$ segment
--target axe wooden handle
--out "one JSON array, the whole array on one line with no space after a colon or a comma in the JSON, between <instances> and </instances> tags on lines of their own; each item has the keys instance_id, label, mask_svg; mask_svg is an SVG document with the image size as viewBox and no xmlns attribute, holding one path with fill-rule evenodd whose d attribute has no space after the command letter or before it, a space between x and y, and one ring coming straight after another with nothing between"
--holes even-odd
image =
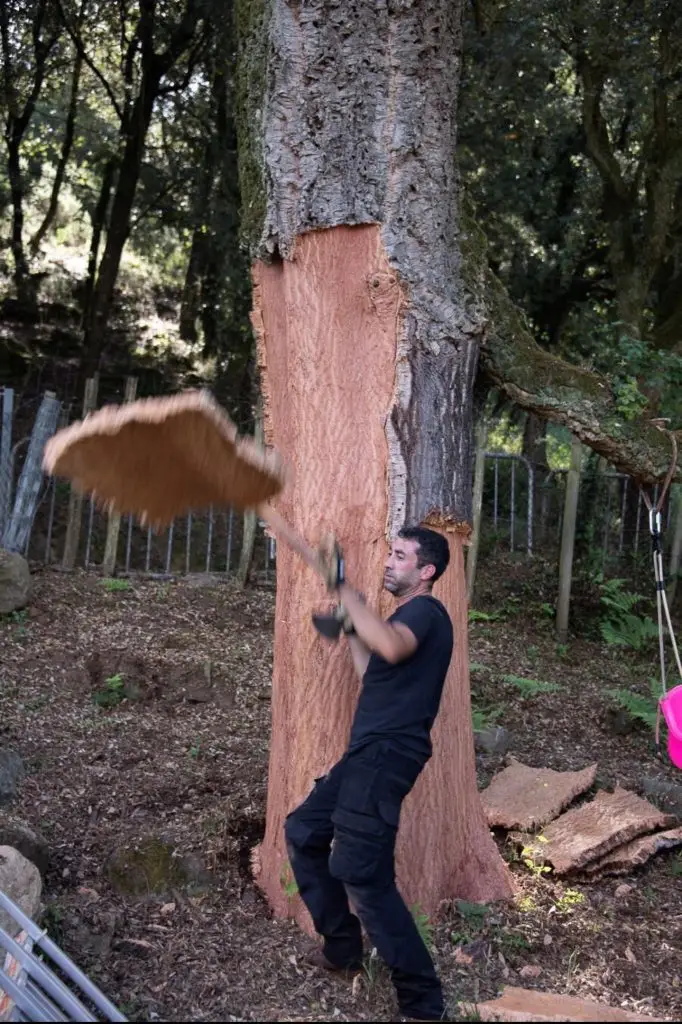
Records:
<instances>
[{"instance_id":1,"label":"axe wooden handle","mask_svg":"<svg viewBox=\"0 0 682 1024\"><path fill-rule=\"evenodd\" d=\"M295 552L301 556L308 566L317 572L320 572L320 563L318 553L306 542L304 538L285 521L281 515L268 505L260 505L257 511L261 518L270 528L277 538L285 541Z\"/></svg>"}]
</instances>

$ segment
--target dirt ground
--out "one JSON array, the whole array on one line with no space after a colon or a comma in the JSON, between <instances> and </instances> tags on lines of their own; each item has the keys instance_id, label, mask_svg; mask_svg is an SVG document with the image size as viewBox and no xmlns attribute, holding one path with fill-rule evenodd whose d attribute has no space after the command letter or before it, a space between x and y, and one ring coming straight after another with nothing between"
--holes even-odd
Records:
<instances>
[{"instance_id":1,"label":"dirt ground","mask_svg":"<svg viewBox=\"0 0 682 1024\"><path fill-rule=\"evenodd\" d=\"M267 583L240 593L228 582L197 577L178 582L138 581L115 591L94 576L38 572L29 612L0 621L0 744L19 751L30 771L12 810L44 835L51 854L44 895L49 932L131 1019L177 1021L388 1021L397 1013L386 972L374 958L354 984L321 976L304 964L308 940L287 922L274 921L249 876L249 852L262 835L267 778L274 590ZM427 928L454 1015L459 1000L494 997L505 983L575 994L675 1020L682 1018L682 855L665 853L631 876L581 885L530 872L501 835L498 843L519 881L519 893L511 904L486 908L455 903ZM541 604L554 599L552 578L542 564L508 561L481 564L482 590L475 607L497 617L471 622L470 636L473 696L478 707L498 706L498 723L510 731L510 753L531 765L577 769L597 760L599 786L621 784L640 791L645 775L682 784L681 774L656 758L650 731L614 720L605 688L644 683L653 671L651 656L614 653L601 642L596 626L599 609L590 596L577 594L575 625L581 635L560 648ZM558 683L560 691L522 696L506 674ZM477 756L481 787L504 765L504 755Z\"/></svg>"}]
</instances>

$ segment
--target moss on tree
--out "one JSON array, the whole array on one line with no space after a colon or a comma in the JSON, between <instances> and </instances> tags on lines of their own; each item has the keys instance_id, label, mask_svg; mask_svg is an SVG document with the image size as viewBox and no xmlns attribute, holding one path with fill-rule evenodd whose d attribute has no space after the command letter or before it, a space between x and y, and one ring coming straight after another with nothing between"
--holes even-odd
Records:
<instances>
[{"instance_id":1,"label":"moss on tree","mask_svg":"<svg viewBox=\"0 0 682 1024\"><path fill-rule=\"evenodd\" d=\"M267 195L264 172L262 119L266 90L269 42L269 21L271 13L271 0L235 0L235 21L238 49L238 67L236 109L236 120L239 151L239 172L241 196L241 227L243 240L251 252L255 249L260 238L265 216Z\"/></svg>"},{"instance_id":2,"label":"moss on tree","mask_svg":"<svg viewBox=\"0 0 682 1024\"><path fill-rule=\"evenodd\" d=\"M647 484L660 480L669 470L672 450L670 439L647 418L646 411L634 416L623 406L616 388L609 379L589 369L569 363L549 353L538 345L520 311L488 264L486 239L478 225L470 199L463 197L461 215L462 277L473 302L483 308L488 322L481 349L481 369L490 381L518 405L546 419L566 426L582 441L603 456L620 470ZM682 443L682 432L677 432L678 443Z\"/></svg>"}]
</instances>

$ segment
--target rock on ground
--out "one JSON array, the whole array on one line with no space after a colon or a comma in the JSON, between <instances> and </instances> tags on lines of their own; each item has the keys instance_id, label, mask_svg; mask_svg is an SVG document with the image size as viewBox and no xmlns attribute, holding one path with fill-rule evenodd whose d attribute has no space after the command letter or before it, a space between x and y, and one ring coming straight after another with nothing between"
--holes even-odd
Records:
<instances>
[{"instance_id":1,"label":"rock on ground","mask_svg":"<svg viewBox=\"0 0 682 1024\"><path fill-rule=\"evenodd\" d=\"M0 614L7 614L24 608L28 603L30 592L30 571L27 561L19 554L0 549Z\"/></svg>"},{"instance_id":2,"label":"rock on ground","mask_svg":"<svg viewBox=\"0 0 682 1024\"><path fill-rule=\"evenodd\" d=\"M27 916L35 919L40 909L42 886L40 874L36 866L24 857L19 851L7 846L0 846L0 890L16 903ZM21 930L4 910L0 910L0 927L13 937Z\"/></svg>"},{"instance_id":3,"label":"rock on ground","mask_svg":"<svg viewBox=\"0 0 682 1024\"><path fill-rule=\"evenodd\" d=\"M31 828L18 818L7 813L0 812L0 846L12 847L19 852L28 860L36 866L42 875L46 873L49 861L49 853L47 843L43 836Z\"/></svg>"}]
</instances>

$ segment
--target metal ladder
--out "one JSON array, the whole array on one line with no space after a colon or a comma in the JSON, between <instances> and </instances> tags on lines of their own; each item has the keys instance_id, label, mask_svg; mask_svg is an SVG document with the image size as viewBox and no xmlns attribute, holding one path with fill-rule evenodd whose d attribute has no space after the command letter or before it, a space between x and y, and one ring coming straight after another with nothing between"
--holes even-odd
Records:
<instances>
[{"instance_id":1,"label":"metal ladder","mask_svg":"<svg viewBox=\"0 0 682 1024\"><path fill-rule=\"evenodd\" d=\"M73 1022L128 1021L121 1013L54 942L0 889L0 906L20 928L15 939L0 927L0 1021ZM40 954L47 955L54 965L75 987L70 988L58 977ZM83 1002L83 997L93 1006L89 1009Z\"/></svg>"}]
</instances>

